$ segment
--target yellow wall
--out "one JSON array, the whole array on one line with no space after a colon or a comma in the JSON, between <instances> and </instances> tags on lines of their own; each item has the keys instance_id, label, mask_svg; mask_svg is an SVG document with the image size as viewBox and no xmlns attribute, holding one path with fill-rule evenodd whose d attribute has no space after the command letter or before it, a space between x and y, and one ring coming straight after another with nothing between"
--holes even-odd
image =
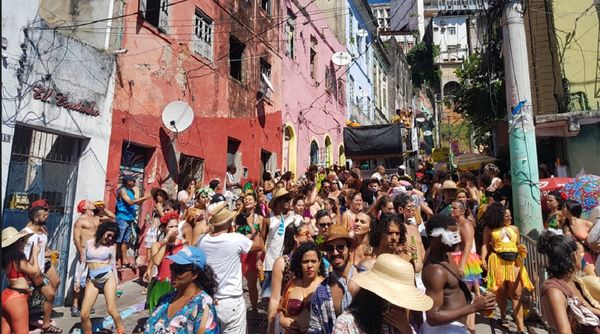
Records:
<instances>
[{"instance_id":1,"label":"yellow wall","mask_svg":"<svg viewBox=\"0 0 600 334\"><path fill-rule=\"evenodd\" d=\"M563 74L569 81L571 93L581 91L586 93L590 109L598 109L600 105L600 73L598 53L600 45L599 25L600 5L594 6L594 0L553 0L553 11L555 28L558 45L559 61L562 54ZM574 110L581 110L580 104L576 102ZM537 10L545 10L542 8L533 8ZM574 38L568 37L569 32ZM571 96L572 100L576 98Z\"/></svg>"}]
</instances>

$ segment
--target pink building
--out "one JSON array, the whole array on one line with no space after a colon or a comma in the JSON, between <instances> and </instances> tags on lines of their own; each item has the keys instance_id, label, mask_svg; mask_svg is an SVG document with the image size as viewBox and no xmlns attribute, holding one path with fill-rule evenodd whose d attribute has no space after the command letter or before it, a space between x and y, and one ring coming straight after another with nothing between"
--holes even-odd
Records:
<instances>
[{"instance_id":1,"label":"pink building","mask_svg":"<svg viewBox=\"0 0 600 334\"><path fill-rule=\"evenodd\" d=\"M301 176L310 164L318 164L323 166L344 165L345 161L343 142L343 130L346 120L346 110L345 85L347 66L336 66L331 61L332 55L338 51L345 51L345 47L338 41L328 26L325 15L321 13L315 3L308 0L283 0L281 9L282 17L286 12L288 19L282 26L282 44L281 52L283 69L282 74L282 121L284 125L284 137L282 155L282 171L291 171Z\"/></svg>"}]
</instances>

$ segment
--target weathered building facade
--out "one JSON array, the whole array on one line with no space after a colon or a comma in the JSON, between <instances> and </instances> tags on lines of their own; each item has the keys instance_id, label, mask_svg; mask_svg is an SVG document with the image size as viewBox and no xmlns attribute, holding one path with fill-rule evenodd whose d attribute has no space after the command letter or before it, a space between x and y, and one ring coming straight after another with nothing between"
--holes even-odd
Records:
<instances>
[{"instance_id":1,"label":"weathered building facade","mask_svg":"<svg viewBox=\"0 0 600 334\"><path fill-rule=\"evenodd\" d=\"M117 81L113 112L113 130L111 138L106 193L108 203L114 203L121 173L137 173L144 187L161 186L172 196L192 178L206 185L209 180L219 178L223 187L227 165L234 164L237 168L236 178L241 181L259 182L263 169L274 170L279 164L283 134L281 118L281 59L279 52L280 9L274 2L218 1L197 0L184 2L143 0L138 2L129 2L125 7L125 13L131 15L124 26L122 47L128 51L118 58ZM172 101L183 101L189 105L193 113L193 120L190 127L176 134L165 127L161 119L164 108Z\"/></svg>"},{"instance_id":2,"label":"weathered building facade","mask_svg":"<svg viewBox=\"0 0 600 334\"><path fill-rule=\"evenodd\" d=\"M345 51L345 46L340 43L332 30L322 27L325 17L317 6L309 1L288 0L281 2L281 13L288 13L288 18L283 30L282 57L284 78L282 84L284 134L283 149L283 169L291 171L297 176L303 175L307 167L312 164L326 166L345 163L342 132L346 119L346 102L345 87L347 70L345 66L338 66L332 63L331 58L336 51Z\"/></svg>"}]
</instances>

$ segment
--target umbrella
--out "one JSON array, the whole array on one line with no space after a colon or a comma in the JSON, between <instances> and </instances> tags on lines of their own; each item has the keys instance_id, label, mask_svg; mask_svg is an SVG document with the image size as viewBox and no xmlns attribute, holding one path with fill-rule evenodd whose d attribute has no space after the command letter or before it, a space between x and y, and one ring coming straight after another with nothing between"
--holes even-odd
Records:
<instances>
[{"instance_id":1,"label":"umbrella","mask_svg":"<svg viewBox=\"0 0 600 334\"><path fill-rule=\"evenodd\" d=\"M474 153L464 153L454 159L454 163L456 164L457 168L464 170L478 169L482 163L487 163L492 162L498 160L492 157L480 154Z\"/></svg>"},{"instance_id":2,"label":"umbrella","mask_svg":"<svg viewBox=\"0 0 600 334\"><path fill-rule=\"evenodd\" d=\"M540 192L541 190L543 196L546 196L549 192L562 189L565 185L566 184L572 180L572 178L564 177L553 177L549 178L541 179L539 180L540 186L539 184Z\"/></svg>"},{"instance_id":3,"label":"umbrella","mask_svg":"<svg viewBox=\"0 0 600 334\"><path fill-rule=\"evenodd\" d=\"M582 205L583 208L587 213L600 204L600 176L585 174L576 177L566 184L564 186L561 192L565 194L568 198L579 201Z\"/></svg>"}]
</instances>

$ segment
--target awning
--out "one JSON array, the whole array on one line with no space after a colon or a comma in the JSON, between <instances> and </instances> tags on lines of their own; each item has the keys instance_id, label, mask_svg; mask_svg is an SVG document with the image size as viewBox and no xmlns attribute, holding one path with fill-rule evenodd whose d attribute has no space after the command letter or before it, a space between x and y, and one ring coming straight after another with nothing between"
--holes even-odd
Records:
<instances>
[{"instance_id":1,"label":"awning","mask_svg":"<svg viewBox=\"0 0 600 334\"><path fill-rule=\"evenodd\" d=\"M396 156L402 155L403 151L402 142L403 138L402 133L403 126L397 122L392 124L374 125L369 126L349 127L344 128L344 145L346 157L353 159L378 158Z\"/></svg>"}]
</instances>

